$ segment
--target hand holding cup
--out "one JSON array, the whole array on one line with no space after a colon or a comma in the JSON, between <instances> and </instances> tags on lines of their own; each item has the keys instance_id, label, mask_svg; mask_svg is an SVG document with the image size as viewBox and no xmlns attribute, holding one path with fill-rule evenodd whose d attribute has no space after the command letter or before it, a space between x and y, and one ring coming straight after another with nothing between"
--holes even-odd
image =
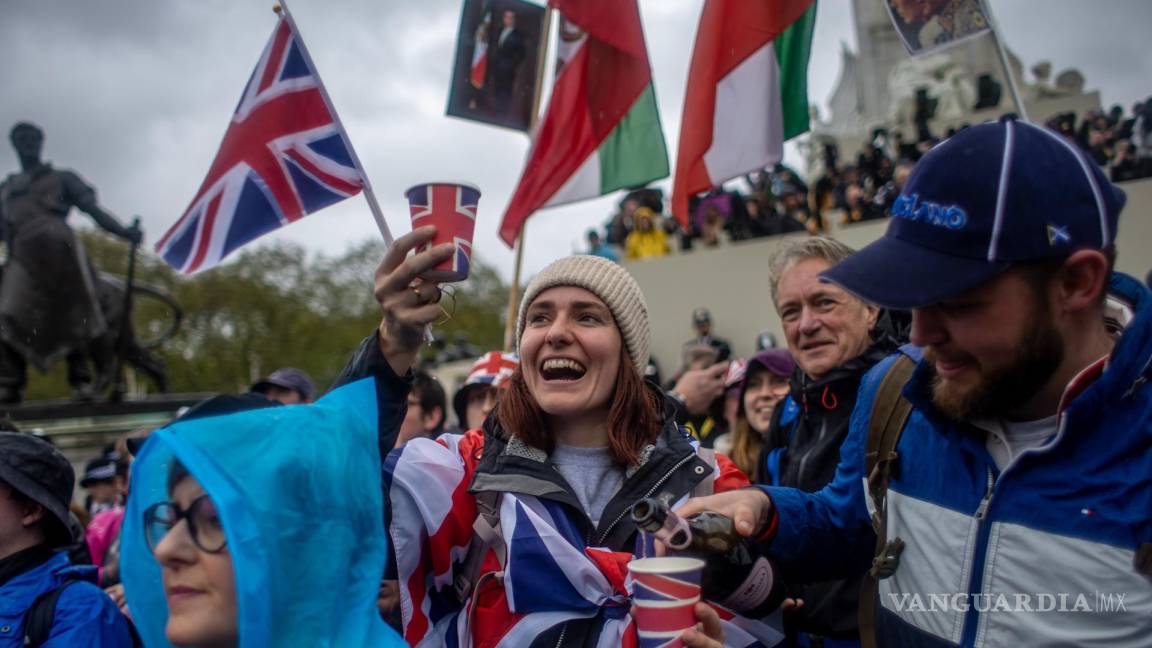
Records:
<instances>
[{"instance_id":1,"label":"hand holding cup","mask_svg":"<svg viewBox=\"0 0 1152 648\"><path fill-rule=\"evenodd\" d=\"M420 346L424 340L426 327L437 320L442 313L439 303L442 293L438 282L421 278L424 274L453 255L455 248L450 244L438 245L408 256L411 251L432 241L436 232L435 227L420 227L397 239L386 254L375 274L374 297L381 307L383 316L379 329L380 348L389 364L398 375L404 375L414 363Z\"/></svg>"}]
</instances>

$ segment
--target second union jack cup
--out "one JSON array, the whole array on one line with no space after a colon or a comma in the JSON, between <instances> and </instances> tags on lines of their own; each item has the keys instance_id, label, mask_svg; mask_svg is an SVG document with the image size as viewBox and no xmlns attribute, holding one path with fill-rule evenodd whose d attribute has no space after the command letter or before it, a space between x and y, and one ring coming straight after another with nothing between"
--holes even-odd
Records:
<instances>
[{"instance_id":1,"label":"second union jack cup","mask_svg":"<svg viewBox=\"0 0 1152 648\"><path fill-rule=\"evenodd\" d=\"M683 645L679 638L683 631L694 626L696 622L694 606L700 599L700 580L704 562L696 558L672 557L635 559L628 564L632 582L634 614L640 646L645 648L652 647L671 648Z\"/></svg>"},{"instance_id":2,"label":"second union jack cup","mask_svg":"<svg viewBox=\"0 0 1152 648\"><path fill-rule=\"evenodd\" d=\"M405 192L410 208L413 229L429 225L437 227L433 241L417 250L421 251L446 243L452 243L455 248L454 256L422 275L425 279L442 282L462 281L468 277L480 190L473 185L455 182L432 182L413 186Z\"/></svg>"}]
</instances>

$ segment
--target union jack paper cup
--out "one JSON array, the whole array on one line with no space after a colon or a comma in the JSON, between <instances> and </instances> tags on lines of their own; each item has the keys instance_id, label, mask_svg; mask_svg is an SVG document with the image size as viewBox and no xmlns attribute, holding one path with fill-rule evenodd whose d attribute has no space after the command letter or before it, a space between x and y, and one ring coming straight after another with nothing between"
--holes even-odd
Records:
<instances>
[{"instance_id":1,"label":"union jack paper cup","mask_svg":"<svg viewBox=\"0 0 1152 648\"><path fill-rule=\"evenodd\" d=\"M694 606L700 599L700 580L704 562L696 558L673 557L657 557L634 560L628 564L633 586L633 612L641 648L677 648L683 645L679 635L696 624Z\"/></svg>"},{"instance_id":2,"label":"union jack paper cup","mask_svg":"<svg viewBox=\"0 0 1152 648\"><path fill-rule=\"evenodd\" d=\"M437 228L435 236L430 243L418 249L418 253L443 243L451 243L456 247L453 256L422 275L425 279L441 282L463 281L469 276L470 261L480 190L472 184L456 182L431 182L413 186L404 193L409 202L413 229L431 224Z\"/></svg>"}]
</instances>

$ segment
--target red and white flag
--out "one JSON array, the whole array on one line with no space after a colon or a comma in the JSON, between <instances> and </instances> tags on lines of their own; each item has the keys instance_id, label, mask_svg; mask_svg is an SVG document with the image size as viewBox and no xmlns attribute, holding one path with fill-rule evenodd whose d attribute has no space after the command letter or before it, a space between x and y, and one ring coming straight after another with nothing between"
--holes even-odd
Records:
<instances>
[{"instance_id":1,"label":"red and white flag","mask_svg":"<svg viewBox=\"0 0 1152 648\"><path fill-rule=\"evenodd\" d=\"M477 27L469 77L471 85L478 89L483 87L486 77L488 58L488 42L493 12L489 11L485 16L481 24Z\"/></svg>"},{"instance_id":2,"label":"red and white flag","mask_svg":"<svg viewBox=\"0 0 1152 648\"><path fill-rule=\"evenodd\" d=\"M688 227L688 197L715 187L730 179L775 164L782 159L784 141L808 129L807 69L816 9L815 0L706 0L699 24L687 83L673 190L673 214Z\"/></svg>"},{"instance_id":3,"label":"red and white flag","mask_svg":"<svg viewBox=\"0 0 1152 648\"><path fill-rule=\"evenodd\" d=\"M550 0L549 4L562 14L559 68L548 107L536 131L523 174L501 222L499 235L509 246L515 242L526 219L538 209L593 198L619 189L637 187L668 175L668 160L656 104L649 62L636 0Z\"/></svg>"}]
</instances>

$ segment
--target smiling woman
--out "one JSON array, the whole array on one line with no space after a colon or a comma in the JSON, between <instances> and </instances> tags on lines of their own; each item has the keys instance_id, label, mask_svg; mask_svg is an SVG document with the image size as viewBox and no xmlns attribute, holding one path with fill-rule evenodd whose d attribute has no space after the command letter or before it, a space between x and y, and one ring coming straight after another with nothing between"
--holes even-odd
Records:
<instances>
[{"instance_id":1,"label":"smiling woman","mask_svg":"<svg viewBox=\"0 0 1152 648\"><path fill-rule=\"evenodd\" d=\"M638 639L628 613L631 601L625 566L631 559L655 551L652 540L641 534L627 513L643 497L663 497L675 505L697 492L747 487L748 480L726 457L702 455L691 437L670 418L662 392L643 381L650 340L647 306L637 283L622 266L595 256L571 256L554 262L534 277L525 290L516 325L520 364L496 408L479 429L435 439L416 439L391 453L386 463L392 552L389 571L395 574L397 596L381 597L381 608L401 610L405 639L411 644L551 646L628 645ZM405 289L434 259L435 251L403 256L428 235L419 233L398 240L377 277L377 298L385 312L378 334L367 339L344 373L349 378L371 373L392 390L382 394L382 414L397 422L403 415L405 381L425 318ZM752 620L684 636L687 646L772 644L772 630Z\"/></svg>"},{"instance_id":2,"label":"smiling woman","mask_svg":"<svg viewBox=\"0 0 1152 648\"><path fill-rule=\"evenodd\" d=\"M513 376L508 395L501 403L497 414L502 425L530 445L552 452L556 445L609 448L612 459L622 467L636 463L644 446L654 441L660 429L661 395L645 386L638 361L647 354L647 324L642 295L633 285L636 295L604 289L597 277L576 277L580 272L555 264L533 281L522 303L518 324L522 365ZM572 257L592 269L607 270L628 276L612 262L583 261L594 257ZM625 340L624 330L632 336Z\"/></svg>"}]
</instances>

